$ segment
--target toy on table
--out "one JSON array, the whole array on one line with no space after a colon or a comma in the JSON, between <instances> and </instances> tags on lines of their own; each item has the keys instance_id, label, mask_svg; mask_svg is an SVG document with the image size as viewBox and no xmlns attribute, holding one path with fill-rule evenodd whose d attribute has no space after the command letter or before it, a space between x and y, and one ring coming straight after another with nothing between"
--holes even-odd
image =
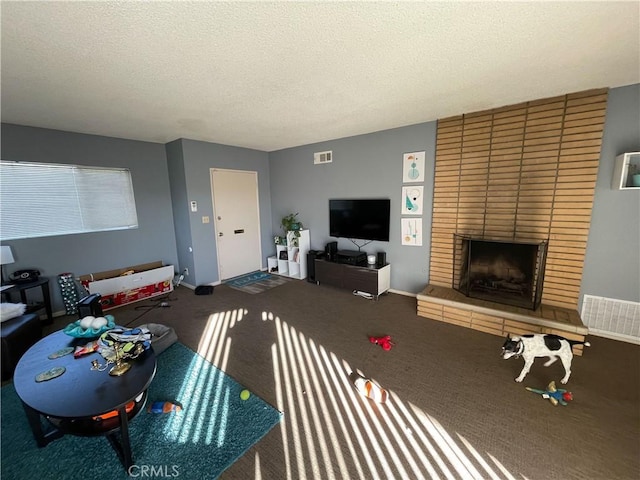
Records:
<instances>
[{"instance_id":1,"label":"toy on table","mask_svg":"<svg viewBox=\"0 0 640 480\"><path fill-rule=\"evenodd\" d=\"M115 343L119 343L122 352L127 355L134 358L140 354L135 352L137 348L140 353L146 349L150 348L152 335L147 327L138 327L131 329L126 329L122 327L116 327L105 332L100 336L99 341L100 346L99 351L102 356L108 361L116 361Z\"/></svg>"},{"instance_id":2,"label":"toy on table","mask_svg":"<svg viewBox=\"0 0 640 480\"><path fill-rule=\"evenodd\" d=\"M157 401L150 404L148 408L148 413L169 413L175 411L177 412L182 410L182 407L180 405L170 402Z\"/></svg>"},{"instance_id":3,"label":"toy on table","mask_svg":"<svg viewBox=\"0 0 640 480\"><path fill-rule=\"evenodd\" d=\"M524 387L529 391L540 394L544 399L548 399L555 407L559 403L564 406L566 406L568 401L574 400L573 399L572 393L564 389L556 389L555 381L551 381L548 386L546 390L535 389L530 387Z\"/></svg>"},{"instance_id":4,"label":"toy on table","mask_svg":"<svg viewBox=\"0 0 640 480\"><path fill-rule=\"evenodd\" d=\"M385 351L389 351L395 343L391 341L391 337L388 335L379 337L370 336L369 338L370 342L376 344L380 345Z\"/></svg>"},{"instance_id":5,"label":"toy on table","mask_svg":"<svg viewBox=\"0 0 640 480\"><path fill-rule=\"evenodd\" d=\"M99 347L99 344L97 340L95 340L88 343L83 346L77 346L73 354L74 358L78 358L84 355L98 351Z\"/></svg>"}]
</instances>

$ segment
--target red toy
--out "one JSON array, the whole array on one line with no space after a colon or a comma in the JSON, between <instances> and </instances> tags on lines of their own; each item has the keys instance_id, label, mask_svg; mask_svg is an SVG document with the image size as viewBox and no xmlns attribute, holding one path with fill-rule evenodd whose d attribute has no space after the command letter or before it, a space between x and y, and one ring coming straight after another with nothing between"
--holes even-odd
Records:
<instances>
[{"instance_id":1,"label":"red toy","mask_svg":"<svg viewBox=\"0 0 640 480\"><path fill-rule=\"evenodd\" d=\"M391 337L388 335L385 336L377 337L370 336L369 339L371 343L377 344L381 346L385 351L389 351L395 343L391 341Z\"/></svg>"}]
</instances>

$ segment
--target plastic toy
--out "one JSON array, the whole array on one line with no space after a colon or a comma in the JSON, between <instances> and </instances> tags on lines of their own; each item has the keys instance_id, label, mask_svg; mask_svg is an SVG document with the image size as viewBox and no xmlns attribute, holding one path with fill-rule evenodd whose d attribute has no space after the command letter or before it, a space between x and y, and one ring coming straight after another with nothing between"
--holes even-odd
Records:
<instances>
[{"instance_id":1,"label":"plastic toy","mask_svg":"<svg viewBox=\"0 0 640 480\"><path fill-rule=\"evenodd\" d=\"M99 421L105 420L110 418L117 417L119 414L118 410L112 410L112 411L96 416L92 417L94 420ZM133 409L135 405L135 401L131 401L125 405L125 411L126 413L130 413Z\"/></svg>"},{"instance_id":2,"label":"plastic toy","mask_svg":"<svg viewBox=\"0 0 640 480\"><path fill-rule=\"evenodd\" d=\"M180 405L169 402L156 401L151 404L148 408L148 413L168 413L173 411L177 412L182 410L182 407Z\"/></svg>"},{"instance_id":3,"label":"plastic toy","mask_svg":"<svg viewBox=\"0 0 640 480\"><path fill-rule=\"evenodd\" d=\"M97 351L99 347L99 344L97 340L94 340L82 346L77 346L73 354L74 358L78 358L84 355Z\"/></svg>"},{"instance_id":4,"label":"plastic toy","mask_svg":"<svg viewBox=\"0 0 640 480\"><path fill-rule=\"evenodd\" d=\"M385 403L388 397L388 392L373 381L362 376L352 371L351 377L356 390L364 396L373 400L379 403Z\"/></svg>"},{"instance_id":5,"label":"plastic toy","mask_svg":"<svg viewBox=\"0 0 640 480\"><path fill-rule=\"evenodd\" d=\"M556 389L555 381L551 381L548 386L546 390L535 389L530 387L524 387L529 391L540 394L544 399L548 399L555 407L559 403L564 406L566 406L568 401L574 400L573 399L572 393L564 389Z\"/></svg>"},{"instance_id":6,"label":"plastic toy","mask_svg":"<svg viewBox=\"0 0 640 480\"><path fill-rule=\"evenodd\" d=\"M377 337L370 336L369 339L371 343L377 344L381 346L383 350L388 351L390 350L395 343L391 341L391 337L388 335L385 336Z\"/></svg>"}]
</instances>

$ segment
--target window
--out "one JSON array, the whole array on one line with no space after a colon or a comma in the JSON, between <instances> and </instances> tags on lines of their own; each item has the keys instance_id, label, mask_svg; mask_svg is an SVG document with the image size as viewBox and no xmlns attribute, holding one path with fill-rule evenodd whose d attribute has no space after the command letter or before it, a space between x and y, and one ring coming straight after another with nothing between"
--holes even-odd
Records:
<instances>
[{"instance_id":1,"label":"window","mask_svg":"<svg viewBox=\"0 0 640 480\"><path fill-rule=\"evenodd\" d=\"M137 228L138 224L131 176L128 169L89 167L72 165L6 161L0 161L0 239L5 240Z\"/></svg>"}]
</instances>

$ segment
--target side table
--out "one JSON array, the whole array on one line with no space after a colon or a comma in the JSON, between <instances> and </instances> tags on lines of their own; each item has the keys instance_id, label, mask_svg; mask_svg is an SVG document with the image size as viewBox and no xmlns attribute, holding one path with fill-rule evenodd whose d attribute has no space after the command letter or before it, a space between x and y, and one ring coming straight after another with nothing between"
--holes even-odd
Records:
<instances>
[{"instance_id":1,"label":"side table","mask_svg":"<svg viewBox=\"0 0 640 480\"><path fill-rule=\"evenodd\" d=\"M41 278L33 282L16 284L0 292L5 295L10 299L12 292L19 292L21 301L23 304L27 305L26 313L32 313L44 309L46 310L47 318L44 324L49 325L53 323L53 317L49 285L49 280L45 278ZM28 305L27 290L40 287L42 295L42 301Z\"/></svg>"}]
</instances>

